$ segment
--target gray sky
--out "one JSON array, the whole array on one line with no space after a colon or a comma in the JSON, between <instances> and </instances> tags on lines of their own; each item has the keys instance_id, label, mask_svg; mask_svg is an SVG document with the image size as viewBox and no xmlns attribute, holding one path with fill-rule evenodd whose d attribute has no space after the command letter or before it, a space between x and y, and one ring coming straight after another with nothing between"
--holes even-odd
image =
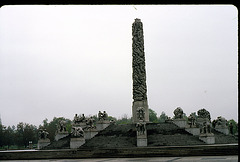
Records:
<instances>
[{"instance_id":1,"label":"gray sky","mask_svg":"<svg viewBox=\"0 0 240 162\"><path fill-rule=\"evenodd\" d=\"M180 106L187 116L192 112L196 112L200 109L205 108L210 112L212 119L222 116L228 119L238 120L238 32L238 10L232 5L134 5L82 5L70 6L42 5L22 6L3 6L0 10L0 116L4 125L15 125L21 122L31 123L37 126L46 118L51 120L55 117L64 117L73 119L75 113L89 115L94 115L104 110L111 116L119 118L126 114L131 118L132 95L132 24L135 18L140 18L143 23L147 80L147 91L149 107L158 113L158 117L163 111L172 118L174 109Z\"/></svg>"}]
</instances>

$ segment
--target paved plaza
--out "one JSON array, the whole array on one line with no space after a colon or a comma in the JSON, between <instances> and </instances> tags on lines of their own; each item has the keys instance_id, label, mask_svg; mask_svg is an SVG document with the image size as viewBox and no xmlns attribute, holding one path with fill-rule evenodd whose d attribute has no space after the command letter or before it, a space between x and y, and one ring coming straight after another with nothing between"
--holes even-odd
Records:
<instances>
[{"instance_id":1,"label":"paved plaza","mask_svg":"<svg viewBox=\"0 0 240 162\"><path fill-rule=\"evenodd\" d=\"M11 160L11 162L55 162L53 161L60 162L196 162L194 161L201 162L238 162L238 156L236 155L232 156L202 156L184 157L155 157L137 158L102 158L84 159L58 159L40 160ZM4 160L7 161L9 160Z\"/></svg>"}]
</instances>

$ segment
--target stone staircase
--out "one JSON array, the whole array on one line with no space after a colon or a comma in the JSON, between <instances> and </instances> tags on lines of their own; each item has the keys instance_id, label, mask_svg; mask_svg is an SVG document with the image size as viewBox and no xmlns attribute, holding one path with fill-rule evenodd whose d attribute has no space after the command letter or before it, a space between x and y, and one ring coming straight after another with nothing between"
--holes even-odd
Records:
<instances>
[{"instance_id":1,"label":"stone staircase","mask_svg":"<svg viewBox=\"0 0 240 162\"><path fill-rule=\"evenodd\" d=\"M218 144L225 144L238 143L238 138L232 135L226 135L217 131L213 129L212 130L213 135L214 133L215 139L215 143Z\"/></svg>"},{"instance_id":2,"label":"stone staircase","mask_svg":"<svg viewBox=\"0 0 240 162\"><path fill-rule=\"evenodd\" d=\"M201 145L205 144L205 143L199 140L198 137L196 137L187 132L184 128L180 128L174 124L172 123L163 123L159 124L151 123L152 124L147 124L148 144L148 146L178 146L197 145Z\"/></svg>"},{"instance_id":3,"label":"stone staircase","mask_svg":"<svg viewBox=\"0 0 240 162\"><path fill-rule=\"evenodd\" d=\"M180 128L173 123L149 123L146 125L147 131L147 135L148 147L155 146L177 146L200 145L205 145L205 143L199 140L198 136L194 136L183 129L185 128ZM79 148L126 148L137 147L136 129L134 124L125 124L121 125L110 125L105 129L99 132L96 136L88 140ZM212 130L212 133L214 133L215 139L215 144L225 144L238 143L238 139L231 135L226 135L215 130ZM42 149L70 149L70 135L63 138L58 141L54 141L49 145Z\"/></svg>"},{"instance_id":4,"label":"stone staircase","mask_svg":"<svg viewBox=\"0 0 240 162\"><path fill-rule=\"evenodd\" d=\"M130 147L136 147L136 134L135 125L133 124L126 124L122 125L111 125L109 126L105 129L99 132L96 136L89 140L86 140L86 143L80 147L83 148L111 148Z\"/></svg>"},{"instance_id":5,"label":"stone staircase","mask_svg":"<svg viewBox=\"0 0 240 162\"><path fill-rule=\"evenodd\" d=\"M58 140L59 141L54 141L50 143L51 144L45 147L41 149L43 150L58 149L69 149L70 147L70 135L67 136L63 138Z\"/></svg>"}]
</instances>

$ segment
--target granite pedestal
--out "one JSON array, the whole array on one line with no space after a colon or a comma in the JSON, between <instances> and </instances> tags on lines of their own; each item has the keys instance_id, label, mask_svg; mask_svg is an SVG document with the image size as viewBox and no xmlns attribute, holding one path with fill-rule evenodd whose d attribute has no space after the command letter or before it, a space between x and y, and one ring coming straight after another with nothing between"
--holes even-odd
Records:
<instances>
[{"instance_id":1,"label":"granite pedestal","mask_svg":"<svg viewBox=\"0 0 240 162\"><path fill-rule=\"evenodd\" d=\"M200 134L200 128L194 127L189 127L184 129L186 130L186 131L195 136L199 136Z\"/></svg>"},{"instance_id":2,"label":"granite pedestal","mask_svg":"<svg viewBox=\"0 0 240 162\"><path fill-rule=\"evenodd\" d=\"M94 136L98 134L98 133L97 129L93 128L87 130L85 130L84 134L85 132L85 139L90 139L94 137Z\"/></svg>"},{"instance_id":3,"label":"granite pedestal","mask_svg":"<svg viewBox=\"0 0 240 162\"><path fill-rule=\"evenodd\" d=\"M135 123L139 122L139 120L137 116L137 110L139 107L143 107L144 109L144 120L145 122L149 122L149 115L148 104L147 100L143 100L145 101L135 101L133 102L132 111L132 116L133 114L132 119L133 123Z\"/></svg>"},{"instance_id":4,"label":"granite pedestal","mask_svg":"<svg viewBox=\"0 0 240 162\"><path fill-rule=\"evenodd\" d=\"M207 144L215 144L215 138L213 133L207 133L205 134L200 134L199 137L200 141L201 140Z\"/></svg>"},{"instance_id":5,"label":"granite pedestal","mask_svg":"<svg viewBox=\"0 0 240 162\"><path fill-rule=\"evenodd\" d=\"M61 140L60 139L65 137L69 135L69 133L67 132L57 132L55 136L55 141Z\"/></svg>"},{"instance_id":6,"label":"granite pedestal","mask_svg":"<svg viewBox=\"0 0 240 162\"><path fill-rule=\"evenodd\" d=\"M137 147L146 147L147 145L147 135L146 124L145 122L143 123L139 123L142 124L141 127L137 127L137 132L136 130L137 136Z\"/></svg>"},{"instance_id":7,"label":"granite pedestal","mask_svg":"<svg viewBox=\"0 0 240 162\"><path fill-rule=\"evenodd\" d=\"M138 135L137 136L137 147L146 147L147 145L147 137L146 133L142 135ZM136 133L138 134L138 132Z\"/></svg>"},{"instance_id":8,"label":"granite pedestal","mask_svg":"<svg viewBox=\"0 0 240 162\"><path fill-rule=\"evenodd\" d=\"M70 148L72 149L76 149L83 145L85 142L85 138L83 137L74 137L70 139Z\"/></svg>"},{"instance_id":9,"label":"granite pedestal","mask_svg":"<svg viewBox=\"0 0 240 162\"><path fill-rule=\"evenodd\" d=\"M109 126L110 125L110 121L106 120L102 120L104 121L97 121L96 124L96 130L99 131L103 130Z\"/></svg>"},{"instance_id":10,"label":"granite pedestal","mask_svg":"<svg viewBox=\"0 0 240 162\"><path fill-rule=\"evenodd\" d=\"M50 143L50 139L46 138L47 139L42 139L38 140L38 149L42 149L44 147L48 146Z\"/></svg>"},{"instance_id":11,"label":"granite pedestal","mask_svg":"<svg viewBox=\"0 0 240 162\"><path fill-rule=\"evenodd\" d=\"M174 124L181 128L186 128L187 126L187 121L184 119L174 119L173 122Z\"/></svg>"},{"instance_id":12,"label":"granite pedestal","mask_svg":"<svg viewBox=\"0 0 240 162\"><path fill-rule=\"evenodd\" d=\"M229 135L229 132L228 128L226 128L216 127L215 130L222 133L226 135Z\"/></svg>"},{"instance_id":13,"label":"granite pedestal","mask_svg":"<svg viewBox=\"0 0 240 162\"><path fill-rule=\"evenodd\" d=\"M72 124L72 126L77 127L81 127L83 129L87 127L86 122L78 122L80 123L76 123Z\"/></svg>"},{"instance_id":14,"label":"granite pedestal","mask_svg":"<svg viewBox=\"0 0 240 162\"><path fill-rule=\"evenodd\" d=\"M147 138L137 138L137 147L146 147L147 145Z\"/></svg>"}]
</instances>

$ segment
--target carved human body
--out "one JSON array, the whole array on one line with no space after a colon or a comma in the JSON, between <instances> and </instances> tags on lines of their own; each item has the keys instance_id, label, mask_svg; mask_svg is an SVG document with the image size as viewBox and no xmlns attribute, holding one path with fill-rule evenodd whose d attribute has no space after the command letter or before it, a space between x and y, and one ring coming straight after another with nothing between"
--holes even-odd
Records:
<instances>
[{"instance_id":1,"label":"carved human body","mask_svg":"<svg viewBox=\"0 0 240 162\"><path fill-rule=\"evenodd\" d=\"M174 113L175 117L173 118L178 119L182 119L183 117L183 110L179 107L177 107L174 111Z\"/></svg>"},{"instance_id":2,"label":"carved human body","mask_svg":"<svg viewBox=\"0 0 240 162\"><path fill-rule=\"evenodd\" d=\"M133 92L133 96L132 115L133 115L132 120L135 123L140 121L138 120L143 120L147 122L149 122L149 114L147 96L146 76L145 63L144 43L143 32L143 25L140 19L135 19L135 21L132 25L132 74L133 86L132 90ZM140 108L138 107L143 107L144 113L143 115L138 113L140 112L136 109Z\"/></svg>"},{"instance_id":3,"label":"carved human body","mask_svg":"<svg viewBox=\"0 0 240 162\"><path fill-rule=\"evenodd\" d=\"M71 135L74 137L84 137L84 132L82 128L80 127L72 127L72 130Z\"/></svg>"}]
</instances>

